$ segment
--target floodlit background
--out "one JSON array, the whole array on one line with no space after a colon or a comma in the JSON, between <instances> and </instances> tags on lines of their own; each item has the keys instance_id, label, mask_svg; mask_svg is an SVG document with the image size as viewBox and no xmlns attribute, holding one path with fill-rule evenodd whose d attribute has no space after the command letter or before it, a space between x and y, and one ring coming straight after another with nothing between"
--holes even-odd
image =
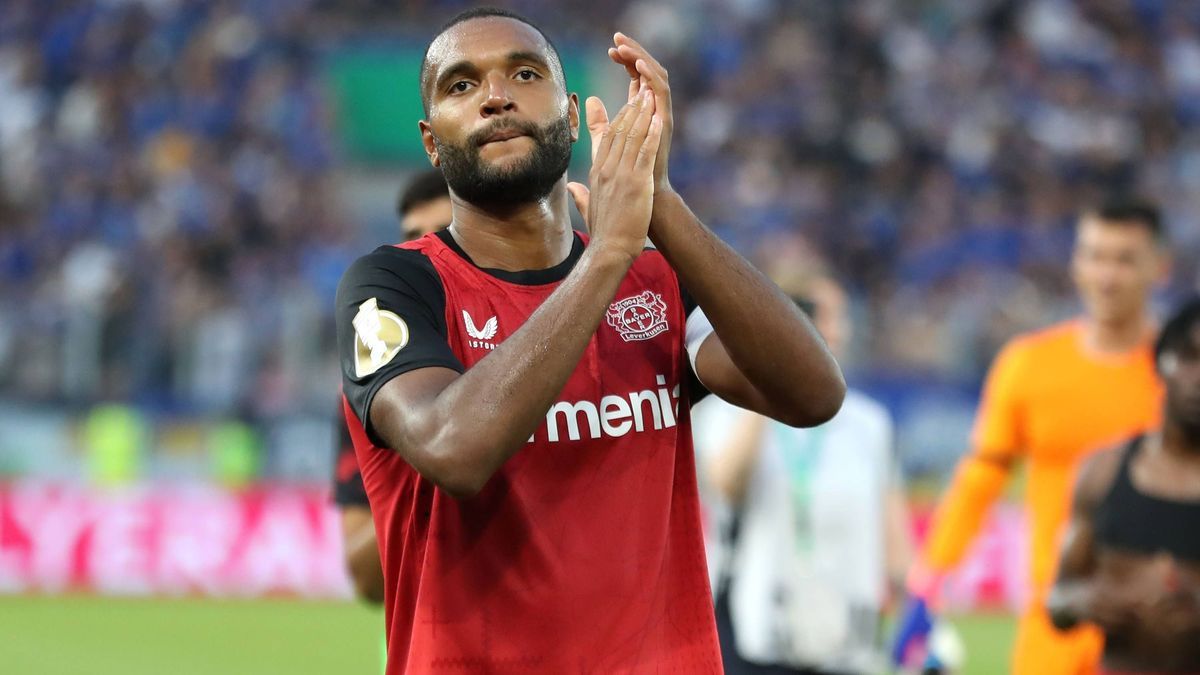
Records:
<instances>
[{"instance_id":1,"label":"floodlit background","mask_svg":"<svg viewBox=\"0 0 1200 675\"><path fill-rule=\"evenodd\" d=\"M15 673L377 673L382 615L350 600L329 498L337 376L331 306L338 278L355 256L398 238L393 199L407 174L426 165L415 124L422 114L415 80L421 51L439 24L468 3L412 0L3 0L0 11L0 594L0 671ZM850 382L885 402L897 420L899 454L913 490L917 529L965 443L983 371L1004 339L1068 315L1076 308L1065 267L1077 207L1112 189L1134 190L1162 204L1177 255L1169 299L1196 285L1200 230L1200 4L1165 0L901 0L895 1L677 0L582 2L498 1L538 21L562 49L570 89L619 104L626 75L604 57L612 31L620 29L644 42L670 70L677 114L671 180L710 227L764 268L826 258L850 288L856 335L845 364ZM1015 507L1002 508L948 592L968 644L969 673L1002 673L1012 630L1005 613L1019 603L1023 525ZM572 177L586 179L587 139L577 145Z\"/></svg>"}]
</instances>

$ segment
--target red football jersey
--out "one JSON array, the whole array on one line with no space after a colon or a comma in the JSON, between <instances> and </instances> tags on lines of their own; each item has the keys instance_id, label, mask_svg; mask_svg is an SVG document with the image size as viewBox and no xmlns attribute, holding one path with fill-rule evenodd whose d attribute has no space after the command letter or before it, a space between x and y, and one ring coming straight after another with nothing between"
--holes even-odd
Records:
<instances>
[{"instance_id":1,"label":"red football jersey","mask_svg":"<svg viewBox=\"0 0 1200 675\"><path fill-rule=\"evenodd\" d=\"M423 366L469 369L521 326L558 286L582 253L587 240L578 235L570 258L552 269L516 273L482 269L473 264L447 231L364 256L347 273L338 291L338 319L347 417L376 524L384 571L389 674L437 672L494 673L706 673L722 671L702 541L690 421L690 373L684 340L687 309L676 275L659 252L646 250L633 265L565 388L527 444L501 467L477 497L457 501L423 478L394 451L378 444L367 420L371 397L390 377Z\"/></svg>"}]
</instances>

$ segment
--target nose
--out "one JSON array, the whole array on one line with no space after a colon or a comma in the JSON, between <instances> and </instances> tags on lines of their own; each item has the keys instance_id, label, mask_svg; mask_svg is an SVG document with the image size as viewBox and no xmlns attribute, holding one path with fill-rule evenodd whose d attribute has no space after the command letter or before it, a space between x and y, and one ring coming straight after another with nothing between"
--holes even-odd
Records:
<instances>
[{"instance_id":1,"label":"nose","mask_svg":"<svg viewBox=\"0 0 1200 675\"><path fill-rule=\"evenodd\" d=\"M486 97L481 104L480 111L482 117L488 117L505 112L510 112L515 109L515 104L510 95L507 78L499 74L492 74L486 78L483 86L486 87Z\"/></svg>"}]
</instances>

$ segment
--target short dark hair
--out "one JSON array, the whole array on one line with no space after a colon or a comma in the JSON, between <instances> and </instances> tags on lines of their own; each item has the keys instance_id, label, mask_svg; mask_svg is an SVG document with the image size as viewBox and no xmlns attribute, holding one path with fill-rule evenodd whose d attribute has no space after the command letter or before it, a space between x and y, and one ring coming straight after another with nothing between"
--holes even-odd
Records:
<instances>
[{"instance_id":1,"label":"short dark hair","mask_svg":"<svg viewBox=\"0 0 1200 675\"><path fill-rule=\"evenodd\" d=\"M1160 363L1163 356L1169 352L1173 352L1188 344L1194 327L1200 322L1200 296L1194 295L1178 307L1163 326L1157 338L1154 351L1156 363Z\"/></svg>"},{"instance_id":2,"label":"short dark hair","mask_svg":"<svg viewBox=\"0 0 1200 675\"><path fill-rule=\"evenodd\" d=\"M1158 208L1150 202L1139 198L1122 197L1109 200L1088 211L1088 214L1100 220L1108 222L1136 224L1145 228L1152 234L1155 240L1165 240L1165 235L1160 212Z\"/></svg>"},{"instance_id":3,"label":"short dark hair","mask_svg":"<svg viewBox=\"0 0 1200 675\"><path fill-rule=\"evenodd\" d=\"M436 169L430 169L421 172L411 179L400 192L397 201L397 215L401 220L413 209L426 203L449 196L449 189L441 171Z\"/></svg>"},{"instance_id":4,"label":"short dark hair","mask_svg":"<svg viewBox=\"0 0 1200 675\"><path fill-rule=\"evenodd\" d=\"M557 69L557 73L565 85L565 74L563 70L561 57L555 44L539 26L527 18L514 12L499 8L485 6L464 10L443 24L426 46L421 60L419 86L424 112L428 117L430 92L429 93L430 77L429 51L435 41L443 34L455 26L470 20L482 18L508 18L524 24L536 30L549 47L555 60L551 65Z\"/></svg>"}]
</instances>

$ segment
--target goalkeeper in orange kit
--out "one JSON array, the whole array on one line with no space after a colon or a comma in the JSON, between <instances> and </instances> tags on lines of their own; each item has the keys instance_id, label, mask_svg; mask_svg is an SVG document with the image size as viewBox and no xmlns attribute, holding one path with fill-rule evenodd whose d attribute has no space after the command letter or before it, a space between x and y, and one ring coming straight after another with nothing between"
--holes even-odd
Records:
<instances>
[{"instance_id":1,"label":"goalkeeper in orange kit","mask_svg":"<svg viewBox=\"0 0 1200 675\"><path fill-rule=\"evenodd\" d=\"M1103 642L1098 631L1087 625L1061 634L1054 629L1043 607L1054 578L1060 532L1068 515L1075 473L1082 459L1092 452L1158 424L1160 393L1152 356L1154 325L1149 306L1152 290L1166 276L1167 258L1159 215L1153 207L1137 202L1114 202L1083 214L1078 225L1070 270L1084 305L1084 315L1039 331L1019 336L1005 346L989 370L977 416L970 452L961 461L953 481L937 509L923 552L909 578L911 598L892 648L897 665L924 658L921 648L933 623L931 609L940 577L962 559L991 504L998 498L1018 461L1029 462L1025 501L1030 528L1030 592L1018 628L1011 671L1017 675L1080 675L1096 671ZM924 665L937 669L935 657Z\"/></svg>"}]
</instances>

